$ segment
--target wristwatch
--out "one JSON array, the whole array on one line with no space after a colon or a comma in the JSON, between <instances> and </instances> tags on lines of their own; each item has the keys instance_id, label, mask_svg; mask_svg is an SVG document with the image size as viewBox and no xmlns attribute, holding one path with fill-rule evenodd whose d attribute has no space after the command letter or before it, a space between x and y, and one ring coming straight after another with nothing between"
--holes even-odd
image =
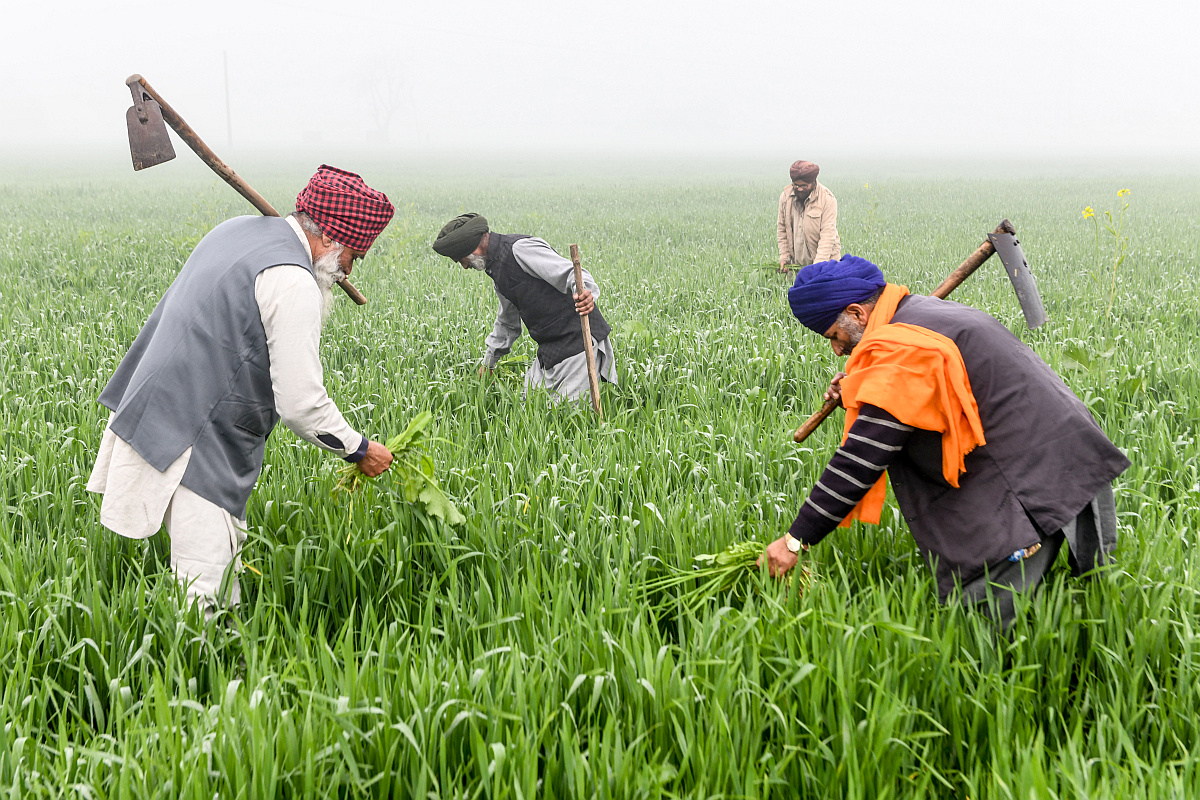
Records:
<instances>
[{"instance_id":1,"label":"wristwatch","mask_svg":"<svg viewBox=\"0 0 1200 800\"><path fill-rule=\"evenodd\" d=\"M787 549L793 553L798 553L802 551L808 551L808 546L788 533L789 534L785 534Z\"/></svg>"}]
</instances>

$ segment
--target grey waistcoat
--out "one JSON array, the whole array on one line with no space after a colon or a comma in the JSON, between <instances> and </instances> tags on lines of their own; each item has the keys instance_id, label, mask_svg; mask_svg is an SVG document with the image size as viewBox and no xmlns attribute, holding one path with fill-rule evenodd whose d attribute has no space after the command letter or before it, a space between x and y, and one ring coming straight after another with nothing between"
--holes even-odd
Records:
<instances>
[{"instance_id":1,"label":"grey waistcoat","mask_svg":"<svg viewBox=\"0 0 1200 800\"><path fill-rule=\"evenodd\" d=\"M270 267L292 263L313 271L308 253L288 222L282 218L244 216L221 223L199 242L172 285L168 288L100 396L99 402L112 411L111 429L154 467L162 472L190 446L193 450L181 484L238 518L244 518L246 503L260 472L267 438L279 419L274 403L266 338L254 292L257 274Z\"/></svg>"},{"instance_id":2,"label":"grey waistcoat","mask_svg":"<svg viewBox=\"0 0 1200 800\"><path fill-rule=\"evenodd\" d=\"M953 340L960 350L978 407L987 444L967 455L959 489L951 488L941 474L940 433L917 430L888 470L893 490L919 548L934 562L939 593L944 599L953 588L956 574L964 583L982 574L986 565L1000 563L1010 554L1056 532L1076 517L1101 489L1129 466L1129 461L1106 437L1082 402L1039 357L995 318L967 306L926 296L908 296L901 303L892 321L928 328Z\"/></svg>"},{"instance_id":3,"label":"grey waistcoat","mask_svg":"<svg viewBox=\"0 0 1200 800\"><path fill-rule=\"evenodd\" d=\"M508 235L492 233L489 239L486 273L493 279L497 292L509 300L517 309L530 335L538 343L537 356L544 369L549 369L569 357L585 352L581 323L572 297L559 291L547 282L524 271L512 253L512 247L515 242L529 237L525 235ZM591 336L598 342L608 337L610 328L597 305L589 315Z\"/></svg>"}]
</instances>

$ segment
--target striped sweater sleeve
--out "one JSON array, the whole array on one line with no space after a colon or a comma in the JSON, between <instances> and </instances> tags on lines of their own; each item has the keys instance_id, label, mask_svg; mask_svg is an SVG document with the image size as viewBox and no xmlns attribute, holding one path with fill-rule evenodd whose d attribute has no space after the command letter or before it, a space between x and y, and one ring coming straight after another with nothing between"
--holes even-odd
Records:
<instances>
[{"instance_id":1,"label":"striped sweater sleeve","mask_svg":"<svg viewBox=\"0 0 1200 800\"><path fill-rule=\"evenodd\" d=\"M864 405L851 428L846 441L836 452L804 503L788 533L808 546L817 543L835 528L865 495L892 462L908 440L913 428L903 424L883 409L872 405Z\"/></svg>"}]
</instances>

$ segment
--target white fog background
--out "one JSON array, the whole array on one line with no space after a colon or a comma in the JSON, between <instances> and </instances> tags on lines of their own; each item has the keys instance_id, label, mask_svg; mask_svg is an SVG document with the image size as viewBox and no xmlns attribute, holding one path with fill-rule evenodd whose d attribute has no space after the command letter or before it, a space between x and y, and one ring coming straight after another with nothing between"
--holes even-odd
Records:
<instances>
[{"instance_id":1,"label":"white fog background","mask_svg":"<svg viewBox=\"0 0 1200 800\"><path fill-rule=\"evenodd\" d=\"M212 2L6 3L0 63L0 164L85 156L99 163L128 163L124 115L131 99L123 80L140 72L221 156L309 152L319 161L332 152L365 151L407 159L508 152L536 158L555 154L692 158L889 158L1086 159L1097 162L1195 164L1200 156L1200 64L1194 41L1200 30L1200 2L883 2L871 1L618 2L421 2L218 0Z\"/></svg>"}]
</instances>

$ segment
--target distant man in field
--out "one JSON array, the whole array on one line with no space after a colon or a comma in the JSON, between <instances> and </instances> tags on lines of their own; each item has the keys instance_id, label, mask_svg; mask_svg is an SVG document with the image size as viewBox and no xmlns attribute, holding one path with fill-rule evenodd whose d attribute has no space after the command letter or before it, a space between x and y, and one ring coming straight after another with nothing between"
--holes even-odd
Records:
<instances>
[{"instance_id":1,"label":"distant man in field","mask_svg":"<svg viewBox=\"0 0 1200 800\"><path fill-rule=\"evenodd\" d=\"M464 269L479 270L491 278L500 304L493 330L486 338L481 372L493 370L501 357L508 353L520 335L523 323L537 344L537 352L525 375L525 390L545 388L554 402L580 399L590 388L580 316L589 316L597 371L601 380L616 384L615 356L609 336L610 328L595 303L600 290L587 269L582 272L583 286L576 285L572 262L556 252L546 241L537 237L490 232L486 218L470 212L451 220L441 229L432 246L436 252L459 263Z\"/></svg>"},{"instance_id":2,"label":"distant man in field","mask_svg":"<svg viewBox=\"0 0 1200 800\"><path fill-rule=\"evenodd\" d=\"M885 495L884 473L887 469L898 504L920 549L934 567L940 599L945 602L959 586L964 605L977 605L1006 629L1014 619L1013 593L1036 588L1066 541L1072 570L1077 574L1108 563L1117 538L1112 482L1130 463L1106 437L1083 404L1047 365L998 321L977 309L931 297L910 295L906 287L887 283L878 266L849 255L800 269L788 298L794 315L808 328L829 340L836 355L851 356L826 393L846 407L845 438L801 508L789 531L766 549L771 574L783 575L797 563L799 552L820 541L845 519L878 523Z\"/></svg>"},{"instance_id":3,"label":"distant man in field","mask_svg":"<svg viewBox=\"0 0 1200 800\"><path fill-rule=\"evenodd\" d=\"M154 310L98 399L111 413L87 489L102 494L101 523L122 536L147 539L164 523L171 540L171 565L189 600L200 600L209 612L226 597L232 606L241 598L236 574L222 590L222 581L245 539L245 507L262 467L266 439L280 419L302 439L354 463L370 477L389 468L393 454L351 427L326 392L317 348L333 285L365 255L394 214L386 195L368 187L358 175L323 165L296 199L296 212L286 218L244 216L228 220L210 231L199 243Z\"/></svg>"},{"instance_id":4,"label":"distant man in field","mask_svg":"<svg viewBox=\"0 0 1200 800\"><path fill-rule=\"evenodd\" d=\"M840 238L837 229L837 202L832 193L818 181L819 166L811 162L801 160L793 163L790 169L791 182L783 191L779 200L777 228L777 237L779 252L779 273L823 261L839 259L841 252Z\"/></svg>"}]
</instances>

